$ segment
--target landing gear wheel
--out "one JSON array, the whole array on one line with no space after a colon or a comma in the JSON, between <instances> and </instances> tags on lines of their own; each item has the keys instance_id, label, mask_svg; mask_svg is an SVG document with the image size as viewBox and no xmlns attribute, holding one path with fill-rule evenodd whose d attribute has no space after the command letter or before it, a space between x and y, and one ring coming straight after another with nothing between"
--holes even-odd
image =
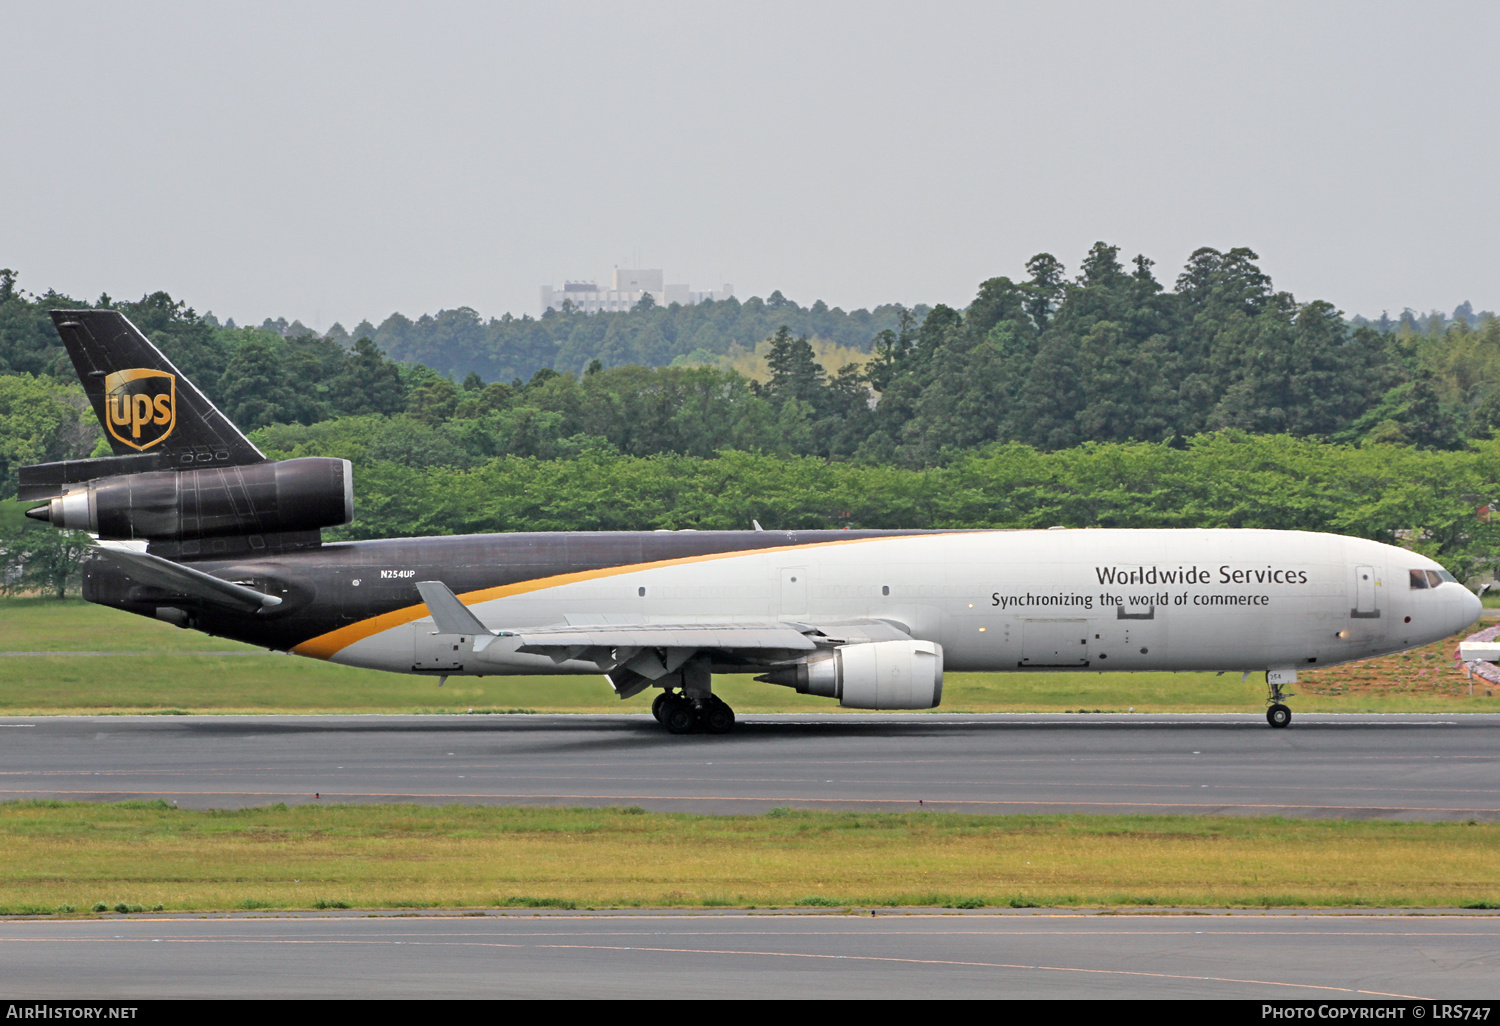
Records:
<instances>
[{"instance_id":1,"label":"landing gear wheel","mask_svg":"<svg viewBox=\"0 0 1500 1026\"><path fill-rule=\"evenodd\" d=\"M664 691L652 701L651 712L655 719L660 723L664 723L664 717L665 713L664 708L667 702L677 698L670 692Z\"/></svg>"},{"instance_id":2,"label":"landing gear wheel","mask_svg":"<svg viewBox=\"0 0 1500 1026\"><path fill-rule=\"evenodd\" d=\"M735 723L734 710L721 700L715 697L707 705L702 715L702 724L710 734L725 734L731 731Z\"/></svg>"},{"instance_id":3,"label":"landing gear wheel","mask_svg":"<svg viewBox=\"0 0 1500 1026\"><path fill-rule=\"evenodd\" d=\"M697 711L689 701L674 696L669 703L664 703L662 713L662 722L669 732L675 734L690 734L696 727L698 718Z\"/></svg>"},{"instance_id":4,"label":"landing gear wheel","mask_svg":"<svg viewBox=\"0 0 1500 1026\"><path fill-rule=\"evenodd\" d=\"M1284 728L1290 724L1292 717L1291 711L1286 705L1278 703L1272 705L1267 709L1266 718L1272 728Z\"/></svg>"}]
</instances>

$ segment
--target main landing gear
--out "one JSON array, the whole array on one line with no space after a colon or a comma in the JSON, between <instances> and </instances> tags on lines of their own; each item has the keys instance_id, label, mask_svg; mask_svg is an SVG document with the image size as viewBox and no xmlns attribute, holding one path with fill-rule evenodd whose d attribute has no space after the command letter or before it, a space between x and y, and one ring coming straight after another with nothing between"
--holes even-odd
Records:
<instances>
[{"instance_id":1,"label":"main landing gear","mask_svg":"<svg viewBox=\"0 0 1500 1026\"><path fill-rule=\"evenodd\" d=\"M699 730L712 734L725 734L732 730L735 720L732 708L720 698L711 694L697 702L688 694L665 691L652 702L652 714L672 734L688 734Z\"/></svg>"},{"instance_id":2,"label":"main landing gear","mask_svg":"<svg viewBox=\"0 0 1500 1026\"><path fill-rule=\"evenodd\" d=\"M732 730L735 720L733 711L729 705L712 693L711 675L705 662L694 661L685 665L677 676L677 690L664 681L662 694L653 701L652 710L654 717L673 734L686 734L699 731L715 734L725 734Z\"/></svg>"},{"instance_id":3,"label":"main landing gear","mask_svg":"<svg viewBox=\"0 0 1500 1026\"><path fill-rule=\"evenodd\" d=\"M1271 670L1267 672L1268 700L1269 704L1266 715L1269 725L1274 728L1286 728L1292 720L1292 712L1283 700L1294 696L1283 691L1283 685L1295 682L1295 672Z\"/></svg>"}]
</instances>

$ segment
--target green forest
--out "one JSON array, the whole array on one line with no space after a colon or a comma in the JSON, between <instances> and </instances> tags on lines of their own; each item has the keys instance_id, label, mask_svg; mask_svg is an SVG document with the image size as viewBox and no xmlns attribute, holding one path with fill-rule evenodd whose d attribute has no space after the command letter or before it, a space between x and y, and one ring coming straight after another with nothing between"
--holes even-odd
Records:
<instances>
[{"instance_id":1,"label":"green forest","mask_svg":"<svg viewBox=\"0 0 1500 1026\"><path fill-rule=\"evenodd\" d=\"M120 308L271 456L340 455L356 463L358 519L338 537L539 529L744 528L753 517L768 527L1250 526L1339 531L1421 548L1469 580L1493 568L1499 551L1487 513L1500 481L1500 321L1465 304L1451 316L1347 317L1330 304L1277 291L1250 249L1198 249L1168 288L1144 255L1122 264L1118 248L1099 242L1072 273L1048 253L1031 258L1025 279L989 278L966 308L882 306L873 311L800 306L780 296L658 308L646 300L630 312L482 320L467 308L317 334L281 320L243 328L202 314L162 292L132 302L24 292L14 271L0 271L0 485L12 495L17 466L106 451L46 311L64 306ZM755 353L759 374L737 371ZM852 358L826 367L828 353Z\"/></svg>"}]
</instances>

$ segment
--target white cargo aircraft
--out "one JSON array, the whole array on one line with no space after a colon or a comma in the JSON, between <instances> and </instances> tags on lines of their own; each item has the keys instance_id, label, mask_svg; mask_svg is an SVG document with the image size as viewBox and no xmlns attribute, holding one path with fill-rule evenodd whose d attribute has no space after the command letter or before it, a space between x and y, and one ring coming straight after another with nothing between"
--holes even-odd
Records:
<instances>
[{"instance_id":1,"label":"white cargo aircraft","mask_svg":"<svg viewBox=\"0 0 1500 1026\"><path fill-rule=\"evenodd\" d=\"M759 680L868 709L927 709L940 704L944 671L1265 671L1271 726L1290 723L1285 690L1299 671L1407 649L1445 638L1478 618L1481 602L1433 560L1391 545L1327 534L1262 530L1197 530L596 532L486 535L323 543L320 531L353 517L352 475L347 461L317 458L270 462L127 321L114 311L58 311L52 315L117 455L22 469L21 498L47 501L28 515L97 534L102 545L85 570L85 596L94 601L255 644L354 666L428 675L603 674L620 698L660 687L652 711L673 733L731 730L734 714L711 690L714 673L756 673Z\"/></svg>"}]
</instances>

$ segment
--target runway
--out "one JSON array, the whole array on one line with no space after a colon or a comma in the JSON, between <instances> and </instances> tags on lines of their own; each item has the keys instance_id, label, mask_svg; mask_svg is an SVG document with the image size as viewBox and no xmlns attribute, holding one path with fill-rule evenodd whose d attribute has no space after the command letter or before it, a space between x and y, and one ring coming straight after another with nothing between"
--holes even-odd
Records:
<instances>
[{"instance_id":1,"label":"runway","mask_svg":"<svg viewBox=\"0 0 1500 1026\"><path fill-rule=\"evenodd\" d=\"M1492 999L1500 957L1500 915L1260 914L1179 915L883 913L879 916L733 913L721 914L603 914L432 916L121 918L100 921L0 922L4 998L115 999L305 997L370 998L735 998L1234 998L1293 1002L1421 998Z\"/></svg>"},{"instance_id":2,"label":"runway","mask_svg":"<svg viewBox=\"0 0 1500 1026\"><path fill-rule=\"evenodd\" d=\"M1291 728L1275 731L1254 715L884 715L747 716L729 736L672 736L646 716L275 716L45 717L0 719L0 799L114 800L160 798L191 808L226 808L310 801L592 805L637 805L652 810L756 814L778 805L822 809L904 809L918 807L981 813L1132 812L1442 820L1500 818L1500 715L1299 715Z\"/></svg>"}]
</instances>

